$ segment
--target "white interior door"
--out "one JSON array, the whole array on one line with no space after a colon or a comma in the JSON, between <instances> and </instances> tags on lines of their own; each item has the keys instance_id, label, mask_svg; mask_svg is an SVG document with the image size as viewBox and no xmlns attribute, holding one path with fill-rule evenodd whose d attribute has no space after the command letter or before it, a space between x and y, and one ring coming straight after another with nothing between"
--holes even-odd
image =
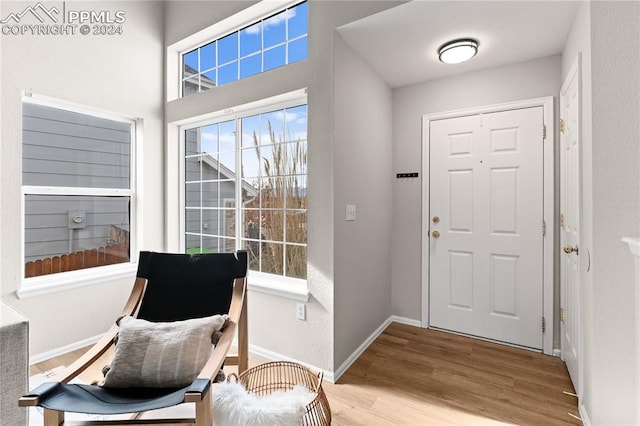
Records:
<instances>
[{"instance_id":1,"label":"white interior door","mask_svg":"<svg viewBox=\"0 0 640 426\"><path fill-rule=\"evenodd\" d=\"M429 326L542 350L543 284L543 106L430 121L430 239Z\"/></svg>"},{"instance_id":2,"label":"white interior door","mask_svg":"<svg viewBox=\"0 0 640 426\"><path fill-rule=\"evenodd\" d=\"M561 355L566 364L576 390L580 394L581 304L580 280L579 221L580 191L579 185L580 181L579 151L580 145L580 99L578 61L569 73L561 90L560 99L561 132L560 136L561 146L561 186L560 227L562 252L561 253Z\"/></svg>"}]
</instances>

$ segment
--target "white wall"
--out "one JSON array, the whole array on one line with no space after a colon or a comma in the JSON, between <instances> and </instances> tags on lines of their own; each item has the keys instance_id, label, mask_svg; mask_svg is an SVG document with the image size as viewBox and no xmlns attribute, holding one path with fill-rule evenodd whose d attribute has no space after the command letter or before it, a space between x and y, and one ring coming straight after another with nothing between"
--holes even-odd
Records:
<instances>
[{"instance_id":1,"label":"white wall","mask_svg":"<svg viewBox=\"0 0 640 426\"><path fill-rule=\"evenodd\" d=\"M334 218L345 208L337 204L335 190L339 169L346 165L336 162L334 119L335 94L334 79L334 35L337 27L401 3L399 2L315 1L309 3L309 60L296 63L198 94L168 102L166 106L166 122L170 123L187 118L221 110L306 87L308 91L308 184L309 196L308 231L308 284L311 295L307 308L307 322L295 319L295 301L255 292L249 293L249 344L331 371L335 370L334 354L349 351L341 348L342 343L334 342L333 329L334 317L339 315L334 300L334 286L349 285L350 274L342 278L350 259L341 259L334 254L336 245ZM166 8L166 46L219 21L246 7L249 3L242 3L243 7L227 4L232 2L168 2ZM170 249L175 249L179 238L176 219L177 211L178 178L168 170L167 183L168 226L166 235ZM168 125L167 158L171 161L179 161L175 145L176 128ZM363 327L373 331L380 325L377 317L371 318L365 316L354 324L342 324L346 329ZM350 168L366 168L367 164L351 163ZM349 301L345 299L345 305L348 310Z\"/></svg>"},{"instance_id":2,"label":"white wall","mask_svg":"<svg viewBox=\"0 0 640 426\"><path fill-rule=\"evenodd\" d=\"M408 172L425 172L422 168L422 115L546 96L557 96L560 89L560 56L556 55L527 62L474 72L396 89L393 92L393 173ZM396 315L421 321L421 242L423 231L421 233L421 179L398 179L393 182L392 273L392 312Z\"/></svg>"},{"instance_id":3,"label":"white wall","mask_svg":"<svg viewBox=\"0 0 640 426\"><path fill-rule=\"evenodd\" d=\"M382 324L391 314L391 240L392 156L392 107L391 90L337 34L335 44L335 177L337 184L334 191L335 209L334 235L336 264L335 269L335 314L334 318L335 360L336 367L340 366L376 328ZM345 207L348 203L357 207L357 221L345 221Z\"/></svg>"},{"instance_id":4,"label":"white wall","mask_svg":"<svg viewBox=\"0 0 640 426\"><path fill-rule=\"evenodd\" d=\"M138 248L163 249L163 141L162 118L163 80L163 6L159 2L74 2L66 6L79 10L125 10L127 19L123 26L124 34L107 36L87 35L1 36L1 77L2 153L0 164L2 172L0 222L0 248L3 255L0 276L0 297L30 319L30 349L33 356L104 333L121 311L133 281L129 279L105 282L93 286L18 300L15 293L20 287L24 268L21 257L21 216L20 207L21 167L21 91L26 91L143 119L143 134L141 164L143 176L140 201L144 205L143 236ZM0 15L21 11L32 2L1 2Z\"/></svg>"},{"instance_id":5,"label":"white wall","mask_svg":"<svg viewBox=\"0 0 640 426\"><path fill-rule=\"evenodd\" d=\"M590 327L585 332L589 334L587 350L589 357L584 369L590 392L584 396L592 424L637 424L636 409L639 393L635 383L637 359L640 355L636 351L634 260L620 239L627 235L640 235L640 130L638 123L640 114L640 2L591 2L591 59L592 123L592 190L593 208L591 260L592 276L585 308Z\"/></svg>"}]
</instances>

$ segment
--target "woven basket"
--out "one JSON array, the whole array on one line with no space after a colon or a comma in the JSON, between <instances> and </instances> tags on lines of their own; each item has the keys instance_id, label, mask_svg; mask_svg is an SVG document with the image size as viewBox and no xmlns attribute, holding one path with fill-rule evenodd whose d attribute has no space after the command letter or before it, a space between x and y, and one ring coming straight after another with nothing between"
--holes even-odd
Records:
<instances>
[{"instance_id":1,"label":"woven basket","mask_svg":"<svg viewBox=\"0 0 640 426\"><path fill-rule=\"evenodd\" d=\"M322 388L323 372L315 373L305 366L296 363L283 361L265 363L249 369L239 375L239 380L249 392L259 396L266 396L278 390L290 390L296 385L303 385L316 395L315 397L306 407L302 425L307 426L327 426L331 424L331 412L327 398Z\"/></svg>"}]
</instances>

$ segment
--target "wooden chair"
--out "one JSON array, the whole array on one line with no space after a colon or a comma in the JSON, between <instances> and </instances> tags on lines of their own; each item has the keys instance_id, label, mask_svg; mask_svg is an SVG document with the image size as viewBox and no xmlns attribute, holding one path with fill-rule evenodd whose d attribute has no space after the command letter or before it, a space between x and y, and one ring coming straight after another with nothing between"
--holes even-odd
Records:
<instances>
[{"instance_id":1,"label":"wooden chair","mask_svg":"<svg viewBox=\"0 0 640 426\"><path fill-rule=\"evenodd\" d=\"M64 412L75 412L95 414L112 414L135 413L171 406L186 402L195 403L195 418L190 419L105 421L84 422L79 424L146 424L211 426L211 383L225 362L230 365L238 365L239 372L246 370L248 365L246 294L247 251L240 251L235 253L215 254L174 254L147 252L140 252L138 272L132 292L122 314L128 315L154 322L168 322L228 313L231 319L205 366L191 385L181 389L152 389L146 388L128 389L108 388L95 385L70 384L69 382L95 362L115 343L119 327L114 324L101 340L79 359L67 368L59 382L45 383L19 399L19 406L40 406L44 408L44 426L65 425ZM238 356L227 355L237 330L238 337Z\"/></svg>"}]
</instances>

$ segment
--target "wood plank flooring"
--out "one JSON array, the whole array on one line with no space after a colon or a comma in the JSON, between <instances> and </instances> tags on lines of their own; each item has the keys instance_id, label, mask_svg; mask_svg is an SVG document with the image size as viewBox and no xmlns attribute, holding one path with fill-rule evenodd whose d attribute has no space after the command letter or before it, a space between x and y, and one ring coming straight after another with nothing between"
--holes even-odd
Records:
<instances>
[{"instance_id":1,"label":"wood plank flooring","mask_svg":"<svg viewBox=\"0 0 640 426\"><path fill-rule=\"evenodd\" d=\"M335 384L327 383L323 385L331 405L334 425L466 425L493 424L546 425L578 425L582 423L568 413L577 415L577 399L562 392L574 392L565 365L559 359L533 352L441 332L392 323ZM76 351L31 367L31 375L62 365L68 365L84 351ZM255 365L265 361L251 355L250 365ZM94 376L97 371L87 371L85 375Z\"/></svg>"}]
</instances>

